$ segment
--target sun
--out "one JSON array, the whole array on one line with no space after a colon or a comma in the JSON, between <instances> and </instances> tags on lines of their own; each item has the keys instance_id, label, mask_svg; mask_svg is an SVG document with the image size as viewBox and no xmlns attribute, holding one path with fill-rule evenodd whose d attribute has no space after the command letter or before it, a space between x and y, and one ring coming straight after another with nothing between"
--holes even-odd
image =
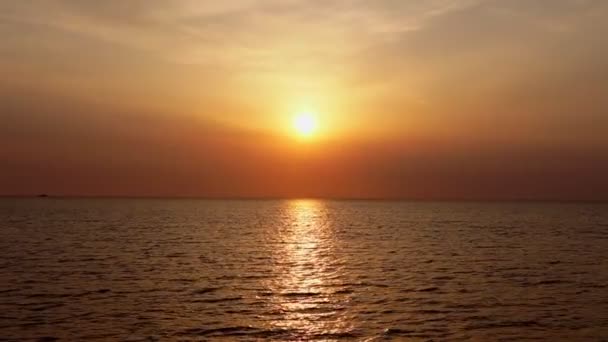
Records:
<instances>
[{"instance_id":1,"label":"sun","mask_svg":"<svg viewBox=\"0 0 608 342\"><path fill-rule=\"evenodd\" d=\"M318 129L318 125L315 113L309 112L303 112L296 115L293 120L293 127L298 135L304 137L309 137L315 134Z\"/></svg>"}]
</instances>

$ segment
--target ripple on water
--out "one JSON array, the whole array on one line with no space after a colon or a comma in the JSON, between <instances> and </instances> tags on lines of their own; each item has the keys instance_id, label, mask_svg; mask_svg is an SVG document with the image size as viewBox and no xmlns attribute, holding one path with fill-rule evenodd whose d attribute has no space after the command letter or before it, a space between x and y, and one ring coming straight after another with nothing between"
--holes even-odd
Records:
<instances>
[{"instance_id":1,"label":"ripple on water","mask_svg":"<svg viewBox=\"0 0 608 342\"><path fill-rule=\"evenodd\" d=\"M439 203L314 201L90 200L0 200L0 277L4 286L0 288L0 336L9 340L51 341L88 339L137 341L168 340L272 340L276 341L393 340L494 340L498 337L513 339L599 341L608 336L606 321L608 314L608 239L608 205L543 203Z\"/></svg>"}]
</instances>

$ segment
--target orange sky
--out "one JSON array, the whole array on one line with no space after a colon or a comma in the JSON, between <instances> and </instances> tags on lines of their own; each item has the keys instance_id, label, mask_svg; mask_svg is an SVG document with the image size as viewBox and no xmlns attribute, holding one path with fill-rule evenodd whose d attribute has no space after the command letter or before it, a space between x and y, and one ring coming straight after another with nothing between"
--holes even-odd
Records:
<instances>
[{"instance_id":1,"label":"orange sky","mask_svg":"<svg viewBox=\"0 0 608 342\"><path fill-rule=\"evenodd\" d=\"M0 2L0 161L0 194L36 194L146 196L414 198L421 199L608 199L608 43L608 2L599 0L511 1L487 0L367 1L359 0L226 0L221 2L181 1L113 1L23 0ZM294 136L291 124L294 115L305 110L316 112L320 131L305 141Z\"/></svg>"}]
</instances>

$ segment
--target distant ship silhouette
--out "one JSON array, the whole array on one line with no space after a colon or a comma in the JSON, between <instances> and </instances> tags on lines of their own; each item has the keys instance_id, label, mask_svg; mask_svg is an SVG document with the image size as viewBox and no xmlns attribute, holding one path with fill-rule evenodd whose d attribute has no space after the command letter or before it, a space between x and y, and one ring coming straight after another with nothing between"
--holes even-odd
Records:
<instances>
[{"instance_id":1,"label":"distant ship silhouette","mask_svg":"<svg viewBox=\"0 0 608 342\"><path fill-rule=\"evenodd\" d=\"M47 194L40 194L36 197L41 198L47 198L50 196Z\"/></svg>"}]
</instances>

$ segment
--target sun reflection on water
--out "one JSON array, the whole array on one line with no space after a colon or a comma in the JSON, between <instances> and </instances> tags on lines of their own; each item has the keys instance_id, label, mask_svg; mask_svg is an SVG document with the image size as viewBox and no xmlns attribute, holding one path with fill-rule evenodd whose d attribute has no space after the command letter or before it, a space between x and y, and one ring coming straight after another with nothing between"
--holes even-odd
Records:
<instances>
[{"instance_id":1,"label":"sun reflection on water","mask_svg":"<svg viewBox=\"0 0 608 342\"><path fill-rule=\"evenodd\" d=\"M349 298L341 292L341 260L337 256L336 239L325 202L310 200L299 200L286 203L284 221L280 231L280 245L275 262L278 277L273 285L273 292L278 294L272 302L281 317L272 324L277 328L295 330L306 336L326 336L330 334L339 334L350 329L344 316L344 310Z\"/></svg>"}]
</instances>

